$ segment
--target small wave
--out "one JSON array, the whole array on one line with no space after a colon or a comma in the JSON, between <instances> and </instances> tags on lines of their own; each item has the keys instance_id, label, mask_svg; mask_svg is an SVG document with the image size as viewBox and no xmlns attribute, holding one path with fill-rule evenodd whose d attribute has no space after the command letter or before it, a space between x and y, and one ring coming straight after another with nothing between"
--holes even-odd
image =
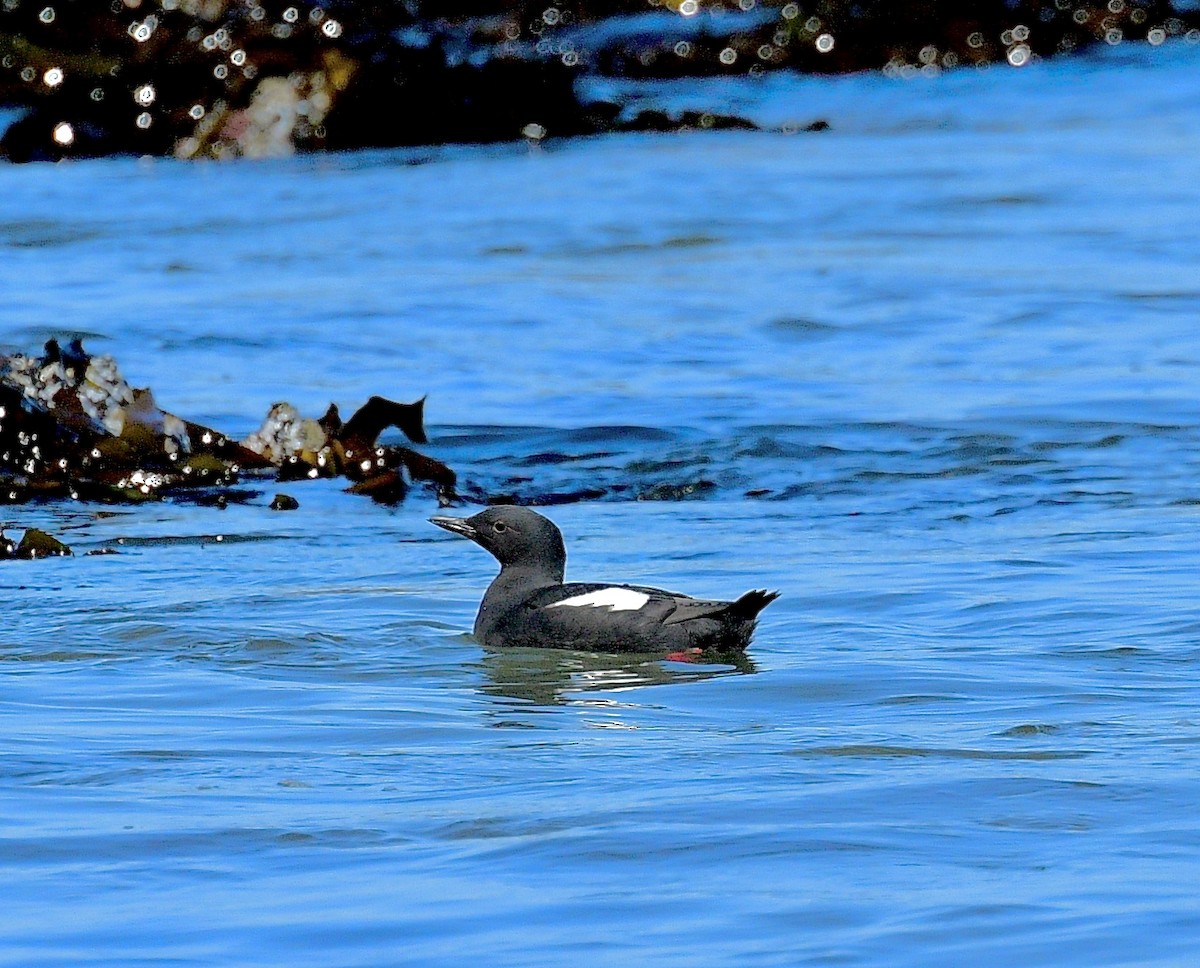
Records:
<instances>
[{"instance_id":1,"label":"small wave","mask_svg":"<svg viewBox=\"0 0 1200 968\"><path fill-rule=\"evenodd\" d=\"M1079 759L1090 755L1085 751L1045 751L1041 750L1009 751L951 748L910 747L868 744L852 744L843 746L814 747L791 751L794 755L806 757L900 758L934 758L980 760L1045 761L1056 760Z\"/></svg>"}]
</instances>

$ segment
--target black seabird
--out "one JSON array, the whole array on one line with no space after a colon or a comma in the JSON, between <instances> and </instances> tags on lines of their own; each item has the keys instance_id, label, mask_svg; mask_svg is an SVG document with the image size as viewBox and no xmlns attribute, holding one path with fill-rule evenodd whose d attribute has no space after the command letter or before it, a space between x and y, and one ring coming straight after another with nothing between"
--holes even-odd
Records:
<instances>
[{"instance_id":1,"label":"black seabird","mask_svg":"<svg viewBox=\"0 0 1200 968\"><path fill-rule=\"evenodd\" d=\"M473 540L497 558L502 568L484 595L474 626L474 635L486 648L529 647L600 651L691 653L743 650L748 646L758 615L779 593L753 589L734 601L705 601L651 587L605 583L564 583L566 552L560 530L552 521L525 507L496 505L469 518L433 517L431 523Z\"/></svg>"}]
</instances>

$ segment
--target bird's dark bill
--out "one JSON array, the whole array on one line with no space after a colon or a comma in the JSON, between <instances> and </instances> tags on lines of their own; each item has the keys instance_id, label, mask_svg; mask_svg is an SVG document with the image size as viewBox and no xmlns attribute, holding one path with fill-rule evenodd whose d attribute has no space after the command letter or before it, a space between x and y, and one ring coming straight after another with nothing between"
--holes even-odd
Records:
<instances>
[{"instance_id":1,"label":"bird's dark bill","mask_svg":"<svg viewBox=\"0 0 1200 968\"><path fill-rule=\"evenodd\" d=\"M441 528L471 539L475 538L477 534L475 528L464 519L445 516L436 516L429 518L430 522Z\"/></svg>"}]
</instances>

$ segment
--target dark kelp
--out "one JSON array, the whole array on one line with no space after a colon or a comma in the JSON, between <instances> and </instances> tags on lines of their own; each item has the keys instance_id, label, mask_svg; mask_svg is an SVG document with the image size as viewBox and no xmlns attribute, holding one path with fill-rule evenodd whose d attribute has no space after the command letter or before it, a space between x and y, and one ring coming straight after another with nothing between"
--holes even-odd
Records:
<instances>
[{"instance_id":1,"label":"dark kelp","mask_svg":"<svg viewBox=\"0 0 1200 968\"><path fill-rule=\"evenodd\" d=\"M453 500L456 476L448 466L404 446L378 444L378 438L385 429L393 426L414 442L427 442L423 424L424 398L412 404L399 403L374 395L344 423L333 404L319 420L301 417L293 405L278 402L271 408L262 427L245 441L245 445L278 467L279 480L345 476L352 482L351 493L365 494L384 503L399 501L409 487L405 478L431 483L444 503Z\"/></svg>"},{"instance_id":2,"label":"dark kelp","mask_svg":"<svg viewBox=\"0 0 1200 968\"><path fill-rule=\"evenodd\" d=\"M358 491L389 502L403 498L409 480L429 481L443 501L452 499L456 476L447 466L405 447L378 444L378 435L393 425L414 442L426 442L422 401L406 405L375 396L343 423L333 405L321 421L302 418L289 403L275 404L262 427L243 442L160 409L150 390L130 387L111 356L91 356L77 339L64 351L51 339L40 357L0 355L0 503L19 503L36 498L137 502L196 491L219 492L245 476L295 479L346 476ZM217 506L228 502L226 494L217 493Z\"/></svg>"}]
</instances>

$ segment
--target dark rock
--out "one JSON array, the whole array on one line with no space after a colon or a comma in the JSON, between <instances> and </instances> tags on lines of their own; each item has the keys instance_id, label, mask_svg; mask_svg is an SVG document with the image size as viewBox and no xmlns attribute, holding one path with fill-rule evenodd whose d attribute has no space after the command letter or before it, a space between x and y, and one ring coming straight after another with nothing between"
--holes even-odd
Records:
<instances>
[{"instance_id":1,"label":"dark rock","mask_svg":"<svg viewBox=\"0 0 1200 968\"><path fill-rule=\"evenodd\" d=\"M224 511L231 505L248 505L257 501L261 496L261 491L239 487L237 488L213 489L207 488L199 491L184 489L169 491L171 497L176 503L193 504L199 507L209 507Z\"/></svg>"},{"instance_id":2,"label":"dark rock","mask_svg":"<svg viewBox=\"0 0 1200 968\"><path fill-rule=\"evenodd\" d=\"M289 404L275 404L262 427L243 442L159 409L150 390L135 390L126 383L111 356L90 356L77 338L65 350L52 338L41 357L0 356L0 502L13 503L39 498L135 503L204 492L195 501L223 508L229 500L246 500L226 489L244 474L272 474L282 481L343 475L358 483L374 481L365 491L397 501L407 487L404 476L434 484L439 494L452 500L456 476L445 464L405 447L378 444L377 437L392 425L416 442L427 441L423 424L424 398L408 405L374 395L344 423L333 405L320 421L304 419Z\"/></svg>"},{"instance_id":3,"label":"dark rock","mask_svg":"<svg viewBox=\"0 0 1200 968\"><path fill-rule=\"evenodd\" d=\"M715 482L707 480L700 480L683 484L659 484L642 491L636 496L639 501L676 501L701 497L717 488Z\"/></svg>"},{"instance_id":4,"label":"dark rock","mask_svg":"<svg viewBox=\"0 0 1200 968\"><path fill-rule=\"evenodd\" d=\"M15 544L0 531L0 559L22 559L31 560L39 558L72 556L72 551L67 545L45 532L36 528L28 528L20 542Z\"/></svg>"},{"instance_id":5,"label":"dark rock","mask_svg":"<svg viewBox=\"0 0 1200 968\"><path fill-rule=\"evenodd\" d=\"M271 502L270 509L277 511L291 511L299 508L299 503L295 498L283 493L277 493Z\"/></svg>"},{"instance_id":6,"label":"dark rock","mask_svg":"<svg viewBox=\"0 0 1200 968\"><path fill-rule=\"evenodd\" d=\"M127 2L111 4L6 2L0 6L0 104L26 109L0 138L0 157L28 161L121 154L175 155L181 158L282 155L300 151L458 142L532 141L625 128L644 131L753 126L745 119L699 113L675 118L644 110L621 122L627 104L585 101L576 82L581 76L668 78L758 74L779 69L829 74L863 70L929 73L961 65L1026 62L1106 43L1177 36L1200 26L1200 11L1190 2L1063 0L814 0L744 9L733 0L705 1L691 17L635 0L570 0L554 5L479 0L435 8L423 3L328 1L304 12L280 3L221 0L165 5Z\"/></svg>"},{"instance_id":7,"label":"dark rock","mask_svg":"<svg viewBox=\"0 0 1200 968\"><path fill-rule=\"evenodd\" d=\"M639 112L628 121L616 125L620 130L640 132L670 132L696 130L760 130L759 126L745 119L734 116L695 111L683 111L676 118L660 110L650 109Z\"/></svg>"}]
</instances>

